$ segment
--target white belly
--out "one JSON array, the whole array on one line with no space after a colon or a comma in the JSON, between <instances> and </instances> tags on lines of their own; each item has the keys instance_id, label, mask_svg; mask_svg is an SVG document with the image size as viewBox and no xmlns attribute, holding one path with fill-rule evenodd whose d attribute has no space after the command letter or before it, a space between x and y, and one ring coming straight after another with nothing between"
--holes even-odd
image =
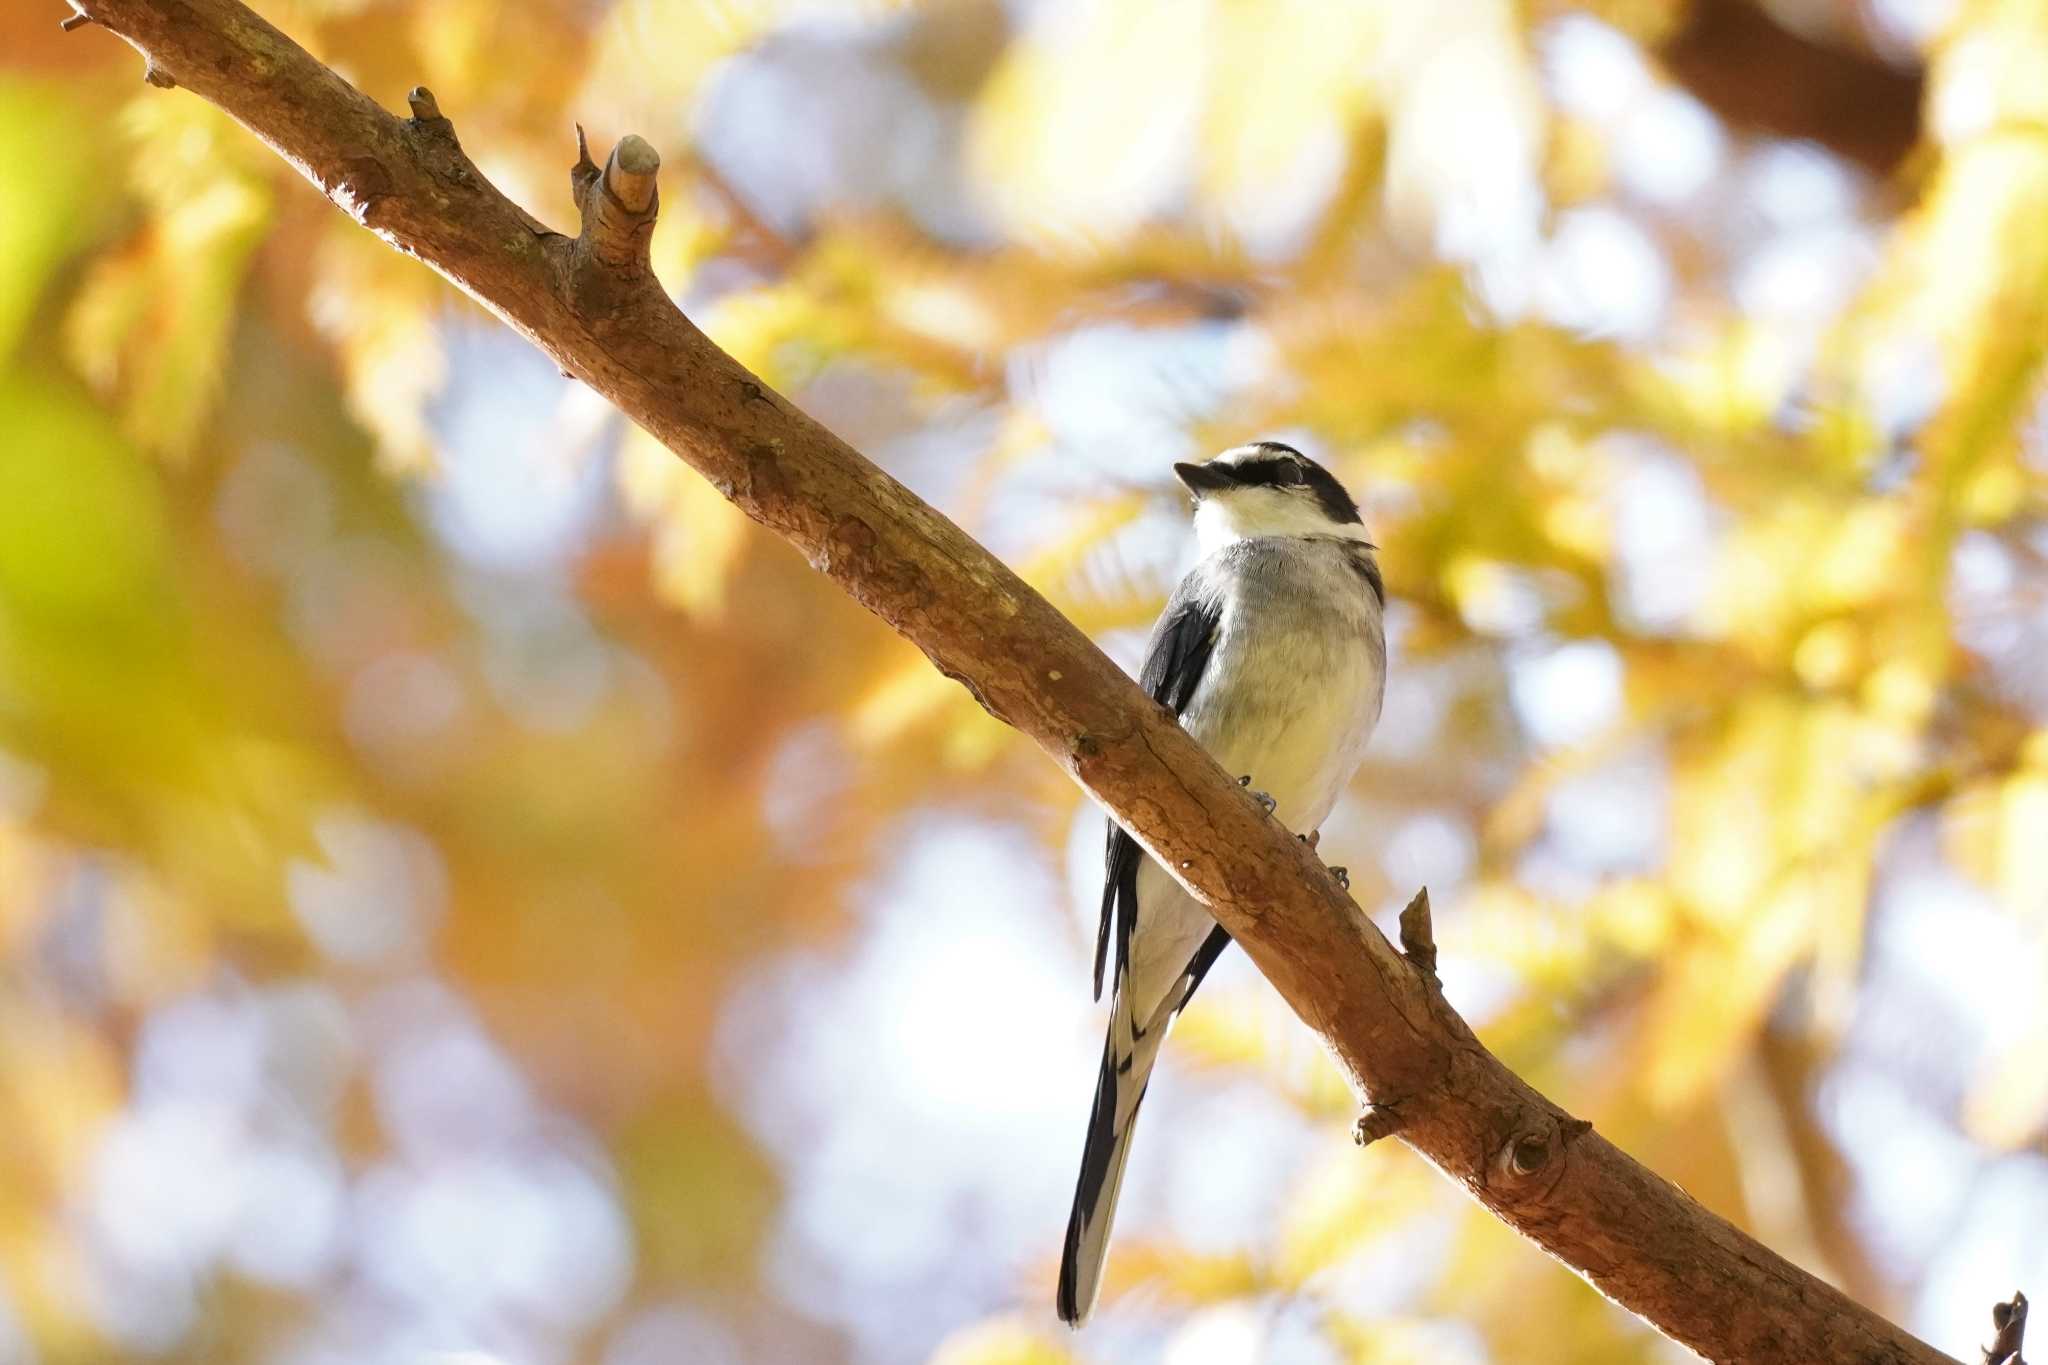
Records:
<instances>
[{"instance_id":1,"label":"white belly","mask_svg":"<svg viewBox=\"0 0 2048 1365\"><path fill-rule=\"evenodd\" d=\"M1360 761L1382 705L1384 653L1377 608L1335 621L1317 612L1322 594L1294 587L1283 604L1225 619L1201 683L1183 714L1183 724L1233 777L1250 777L1250 786L1274 798L1276 820L1297 834L1315 830L1329 814ZM1148 1020L1215 923L1208 913L1148 858L1138 878L1139 917L1131 948L1130 986L1137 1019ZM1358 601L1354 586L1338 581L1328 586L1348 605Z\"/></svg>"}]
</instances>

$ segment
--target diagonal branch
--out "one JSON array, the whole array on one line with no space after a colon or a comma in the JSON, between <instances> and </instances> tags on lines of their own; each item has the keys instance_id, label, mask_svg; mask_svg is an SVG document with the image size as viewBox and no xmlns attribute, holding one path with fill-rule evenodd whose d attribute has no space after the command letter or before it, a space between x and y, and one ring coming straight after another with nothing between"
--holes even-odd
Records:
<instances>
[{"instance_id":1,"label":"diagonal branch","mask_svg":"<svg viewBox=\"0 0 2048 1365\"><path fill-rule=\"evenodd\" d=\"M1406 958L1373 927L1303 843L1287 834L1067 619L962 531L720 352L677 310L648 269L644 238L656 211L653 149L634 137L619 143L602 171L585 155L573 172L584 229L575 239L550 231L502 195L472 165L430 94L414 91L411 120L389 114L236 0L72 0L77 10L139 49L158 83L180 85L223 108L273 147L356 221L443 274L631 417L961 682L986 709L1036 742L1205 903L1345 1068L1362 1097L1398 1118L1399 1136L1511 1225L1673 1338L1718 1361L1933 1365L1948 1359L1775 1255L1603 1140L1500 1065L1448 1006L1429 973L1426 922L1412 923Z\"/></svg>"}]
</instances>

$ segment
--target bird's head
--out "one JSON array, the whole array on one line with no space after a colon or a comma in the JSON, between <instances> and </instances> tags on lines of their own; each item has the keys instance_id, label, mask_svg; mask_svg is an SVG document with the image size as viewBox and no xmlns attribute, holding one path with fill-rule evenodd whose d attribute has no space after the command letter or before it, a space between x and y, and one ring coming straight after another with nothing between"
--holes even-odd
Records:
<instances>
[{"instance_id":1,"label":"bird's head","mask_svg":"<svg viewBox=\"0 0 2048 1365\"><path fill-rule=\"evenodd\" d=\"M1202 464L1177 463L1174 472L1195 500L1195 527L1204 553L1235 541L1257 537L1330 537L1366 541L1367 537L1355 501L1329 471L1292 447L1268 440L1233 448Z\"/></svg>"}]
</instances>

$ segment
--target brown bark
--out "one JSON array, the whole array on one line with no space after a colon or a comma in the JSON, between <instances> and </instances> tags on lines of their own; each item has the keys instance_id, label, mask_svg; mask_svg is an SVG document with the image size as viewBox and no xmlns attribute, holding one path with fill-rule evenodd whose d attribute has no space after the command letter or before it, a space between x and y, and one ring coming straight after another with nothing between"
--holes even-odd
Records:
<instances>
[{"instance_id":1,"label":"brown bark","mask_svg":"<svg viewBox=\"0 0 2048 1365\"><path fill-rule=\"evenodd\" d=\"M142 51L157 82L181 85L236 116L367 228L447 276L626 413L923 651L994 715L1033 739L1208 904L1304 1021L1327 1042L1377 1116L1362 1136L1394 1131L1486 1206L1627 1308L1709 1359L1734 1362L1948 1362L1944 1356L1776 1256L1574 1120L1498 1063L1445 1002L1431 973L1404 957L1366 919L1305 844L1289 836L1073 625L971 538L720 352L672 304L648 270L646 243L654 212L651 148L622 143L604 172L582 157L573 175L585 227L576 239L550 232L483 180L426 91L414 91L412 120L390 115L236 0L75 0L80 10ZM1418 958L1429 941L1425 909L1403 925Z\"/></svg>"}]
</instances>

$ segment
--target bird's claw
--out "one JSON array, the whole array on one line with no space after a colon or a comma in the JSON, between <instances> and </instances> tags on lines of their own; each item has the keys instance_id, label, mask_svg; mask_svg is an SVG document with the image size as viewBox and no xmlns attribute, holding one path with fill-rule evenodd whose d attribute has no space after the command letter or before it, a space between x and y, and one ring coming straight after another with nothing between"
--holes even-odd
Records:
<instances>
[{"instance_id":1,"label":"bird's claw","mask_svg":"<svg viewBox=\"0 0 2048 1365\"><path fill-rule=\"evenodd\" d=\"M1277 803L1273 797L1262 791L1253 790L1248 793L1269 817L1276 811ZM1240 786L1250 788L1251 775L1245 775L1238 778Z\"/></svg>"},{"instance_id":2,"label":"bird's claw","mask_svg":"<svg viewBox=\"0 0 2048 1365\"><path fill-rule=\"evenodd\" d=\"M1328 866L1328 869L1341 887L1348 892L1350 888L1348 870L1341 866ZM1320 829L1298 834L1297 839L1311 849L1318 848L1320 840ZM1241 779L1242 782L1250 779Z\"/></svg>"}]
</instances>

